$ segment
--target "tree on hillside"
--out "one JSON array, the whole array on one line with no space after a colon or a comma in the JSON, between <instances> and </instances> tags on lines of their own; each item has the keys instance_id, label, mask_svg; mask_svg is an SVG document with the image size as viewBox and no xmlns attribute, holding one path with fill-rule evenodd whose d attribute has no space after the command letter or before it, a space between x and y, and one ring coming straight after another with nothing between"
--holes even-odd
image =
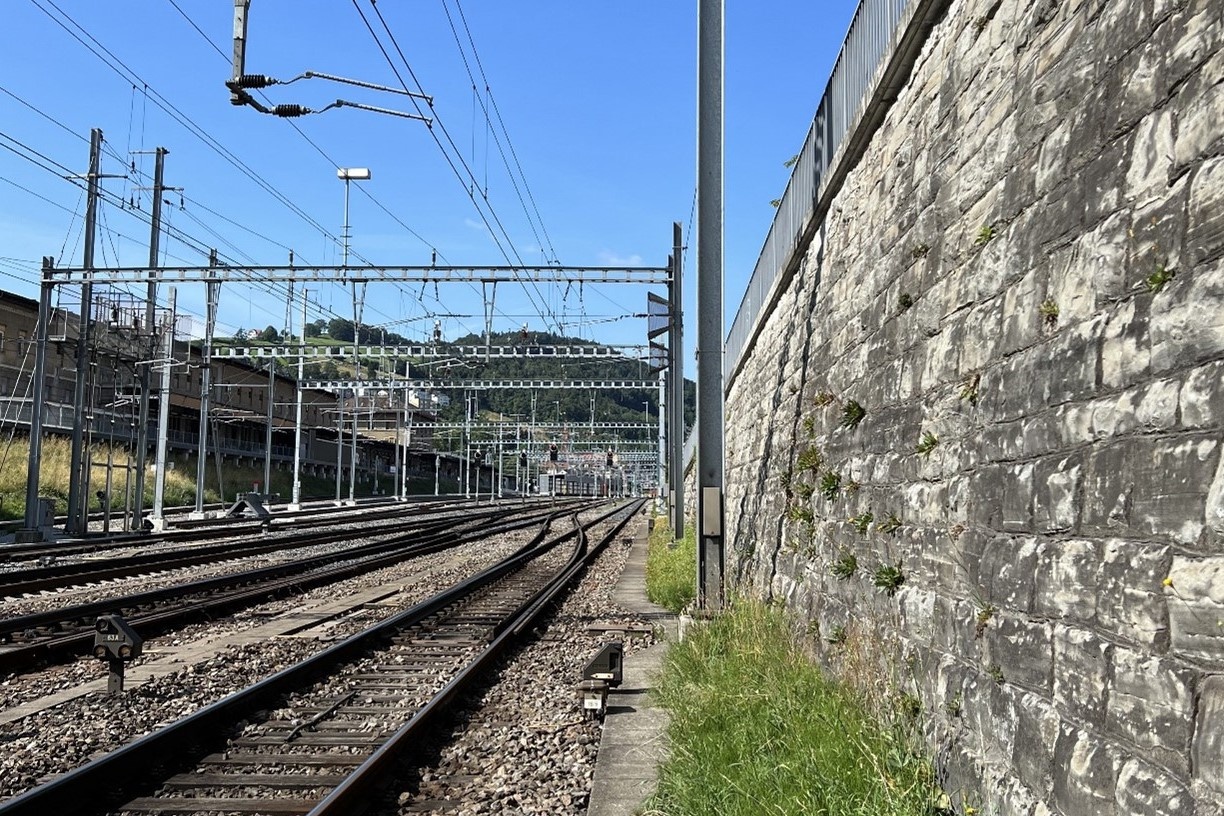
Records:
<instances>
[{"instance_id":1,"label":"tree on hillside","mask_svg":"<svg viewBox=\"0 0 1224 816\"><path fill-rule=\"evenodd\" d=\"M352 322L341 318L332 318L328 324L328 335L334 340L351 342L354 338L354 326Z\"/></svg>"},{"instance_id":2,"label":"tree on hillside","mask_svg":"<svg viewBox=\"0 0 1224 816\"><path fill-rule=\"evenodd\" d=\"M281 338L277 329L271 325L269 325L259 334L259 339L268 342L279 342Z\"/></svg>"},{"instance_id":3,"label":"tree on hillside","mask_svg":"<svg viewBox=\"0 0 1224 816\"><path fill-rule=\"evenodd\" d=\"M317 337L322 336L324 332L328 327L327 321L319 319L306 324L305 333L305 337Z\"/></svg>"}]
</instances>

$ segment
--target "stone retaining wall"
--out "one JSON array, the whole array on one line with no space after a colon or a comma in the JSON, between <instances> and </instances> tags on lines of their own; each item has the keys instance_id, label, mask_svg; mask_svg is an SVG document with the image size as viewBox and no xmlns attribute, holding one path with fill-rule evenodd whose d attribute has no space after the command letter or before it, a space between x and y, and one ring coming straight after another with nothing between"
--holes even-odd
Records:
<instances>
[{"instance_id":1,"label":"stone retaining wall","mask_svg":"<svg viewBox=\"0 0 1224 816\"><path fill-rule=\"evenodd\" d=\"M741 590L782 602L809 622L806 635L824 660L868 685L891 685L919 699L940 772L959 812L1011 814L1224 814L1224 135L1224 3L1219 0L956 0L935 28L908 83L835 199L822 230L764 325L751 357L729 387L727 409L728 571Z\"/></svg>"}]
</instances>

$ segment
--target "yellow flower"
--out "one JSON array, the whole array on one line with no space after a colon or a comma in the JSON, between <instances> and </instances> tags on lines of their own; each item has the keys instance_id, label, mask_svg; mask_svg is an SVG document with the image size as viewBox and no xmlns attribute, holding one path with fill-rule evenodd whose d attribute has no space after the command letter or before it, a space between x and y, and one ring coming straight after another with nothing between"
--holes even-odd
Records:
<instances>
[{"instance_id":1,"label":"yellow flower","mask_svg":"<svg viewBox=\"0 0 1224 816\"><path fill-rule=\"evenodd\" d=\"M1162 582L1163 587L1173 587L1173 579L1170 577L1165 577Z\"/></svg>"},{"instance_id":2,"label":"yellow flower","mask_svg":"<svg viewBox=\"0 0 1224 816\"><path fill-rule=\"evenodd\" d=\"M970 807L966 807L965 812L965 816L973 816L977 813L976 808Z\"/></svg>"}]
</instances>

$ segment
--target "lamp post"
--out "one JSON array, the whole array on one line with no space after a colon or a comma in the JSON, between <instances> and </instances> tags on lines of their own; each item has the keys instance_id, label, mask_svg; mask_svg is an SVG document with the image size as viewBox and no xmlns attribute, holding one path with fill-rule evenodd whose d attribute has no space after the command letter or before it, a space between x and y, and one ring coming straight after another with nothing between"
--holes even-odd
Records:
<instances>
[{"instance_id":1,"label":"lamp post","mask_svg":"<svg viewBox=\"0 0 1224 816\"><path fill-rule=\"evenodd\" d=\"M344 181L344 219L342 235L343 256L342 267L348 268L350 234L349 208L350 194L350 182L354 180L369 180L372 172L367 168L337 168L337 176ZM349 503L355 503L355 486L357 455L358 410L360 391L359 387L354 389L353 422L353 432L351 442L350 458ZM354 317L354 339L353 343L354 361L354 378L359 384L361 376L361 364L359 356L360 328L361 309L357 295L357 285L354 281L353 285Z\"/></svg>"}]
</instances>

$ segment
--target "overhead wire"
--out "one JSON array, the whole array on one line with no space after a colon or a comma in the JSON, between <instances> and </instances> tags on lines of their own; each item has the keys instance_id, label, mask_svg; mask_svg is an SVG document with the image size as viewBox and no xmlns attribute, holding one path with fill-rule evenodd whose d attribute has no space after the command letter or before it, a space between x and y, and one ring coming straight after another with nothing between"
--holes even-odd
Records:
<instances>
[{"instance_id":1,"label":"overhead wire","mask_svg":"<svg viewBox=\"0 0 1224 816\"><path fill-rule=\"evenodd\" d=\"M446 149L433 126L429 128L430 133L450 168L465 190L469 189L456 163L456 159L462 166L472 184L476 182L475 174L467 163L435 108L431 104L430 111L433 115L433 124L441 131L450 147L450 152ZM515 256L520 267L525 265L491 202L484 196L484 203L488 210L487 217L475 195L469 192L469 196L495 244L509 265L515 266L489 222L490 215L504 237L511 253ZM354 6L395 76L405 91L411 90L357 0L352 0ZM395 36L378 6L370 3L397 54L420 92L424 94L424 89L407 59ZM529 290L524 290L545 321L552 317L555 324L555 316L547 306L547 301L535 281L529 280L530 285L540 297L542 304L536 303ZM414 96L409 98L420 115L425 116L420 103Z\"/></svg>"}]
</instances>

